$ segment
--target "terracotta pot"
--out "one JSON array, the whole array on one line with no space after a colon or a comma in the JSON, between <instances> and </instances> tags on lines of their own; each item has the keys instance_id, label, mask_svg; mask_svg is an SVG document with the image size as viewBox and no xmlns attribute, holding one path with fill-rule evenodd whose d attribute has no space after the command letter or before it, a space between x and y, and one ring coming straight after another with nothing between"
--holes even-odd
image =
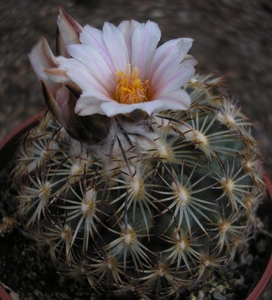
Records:
<instances>
[{"instance_id":1,"label":"terracotta pot","mask_svg":"<svg viewBox=\"0 0 272 300\"><path fill-rule=\"evenodd\" d=\"M9 133L0 143L0 165L3 169L6 166L13 156L16 150L19 141L22 135L38 124L41 117L44 113L43 111L35 116L29 119ZM14 300L11 296L0 283L0 300Z\"/></svg>"},{"instance_id":2,"label":"terracotta pot","mask_svg":"<svg viewBox=\"0 0 272 300\"><path fill-rule=\"evenodd\" d=\"M39 113L33 117L29 119L22 124L17 127L8 134L0 143L0 165L3 169L6 165L11 159L15 152L17 148L18 141L19 141L21 136L32 128L39 124L40 118L44 115L44 111Z\"/></svg>"},{"instance_id":3,"label":"terracotta pot","mask_svg":"<svg viewBox=\"0 0 272 300\"><path fill-rule=\"evenodd\" d=\"M0 286L0 299L3 300L12 300L11 296L6 292L4 288Z\"/></svg>"},{"instance_id":4,"label":"terracotta pot","mask_svg":"<svg viewBox=\"0 0 272 300\"><path fill-rule=\"evenodd\" d=\"M38 124L40 119L44 112L42 112L28 120L21 125L16 128L9 134L0 142L0 166L5 167L11 159L15 152L19 141L21 136L29 130L34 127ZM268 282L272 275L272 253L265 270L261 278L258 283L255 287L249 294L245 300L257 300L266 286ZM13 299L0 284L0 300L13 300ZM272 184L266 174L264 174L264 180L266 184L270 197L270 202L272 202ZM271 203L270 205L270 211L271 209Z\"/></svg>"},{"instance_id":5,"label":"terracotta pot","mask_svg":"<svg viewBox=\"0 0 272 300\"><path fill-rule=\"evenodd\" d=\"M261 278L258 283L251 292L246 299L247 300L257 300L260 295L265 288L272 275L272 253L268 262L268 263L264 272ZM272 197L272 184L270 180L266 174L264 174L263 178L266 184L267 189L269 194L269 199L268 199L270 202L268 208L271 212L272 211L271 207ZM272 217L270 220L270 223L272 223Z\"/></svg>"}]
</instances>

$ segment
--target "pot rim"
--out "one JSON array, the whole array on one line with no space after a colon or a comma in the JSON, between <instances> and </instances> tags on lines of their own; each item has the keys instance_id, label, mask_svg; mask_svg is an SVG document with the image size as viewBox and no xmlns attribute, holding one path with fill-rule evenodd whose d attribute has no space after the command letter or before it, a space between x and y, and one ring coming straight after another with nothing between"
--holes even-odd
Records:
<instances>
[{"instance_id":1,"label":"pot rim","mask_svg":"<svg viewBox=\"0 0 272 300\"><path fill-rule=\"evenodd\" d=\"M267 264L264 272L258 282L254 288L249 294L246 299L247 300L255 300L260 296L262 292L265 288L272 275L272 255L271 253L270 258ZM272 200L272 184L269 178L265 172L264 170L263 175L263 179L266 185L268 192L268 193L270 196L270 203Z\"/></svg>"},{"instance_id":2,"label":"pot rim","mask_svg":"<svg viewBox=\"0 0 272 300\"><path fill-rule=\"evenodd\" d=\"M8 294L4 287L1 285L0 286L0 299L3 300L13 300L13 299L10 294Z\"/></svg>"},{"instance_id":3,"label":"pot rim","mask_svg":"<svg viewBox=\"0 0 272 300\"><path fill-rule=\"evenodd\" d=\"M0 152L4 146L9 142L11 142L15 137L15 139L23 134L40 122L41 117L45 114L45 111L42 111L31 117L16 127L5 136L0 142Z\"/></svg>"},{"instance_id":4,"label":"pot rim","mask_svg":"<svg viewBox=\"0 0 272 300\"><path fill-rule=\"evenodd\" d=\"M16 150L17 146L18 143L22 135L26 133L32 128L37 125L38 125L42 117L45 113L45 111L41 111L35 115L16 127L4 137L2 141L0 141L0 166L5 167L9 161L10 161ZM7 145L12 143L13 147L10 149L8 149Z\"/></svg>"}]
</instances>

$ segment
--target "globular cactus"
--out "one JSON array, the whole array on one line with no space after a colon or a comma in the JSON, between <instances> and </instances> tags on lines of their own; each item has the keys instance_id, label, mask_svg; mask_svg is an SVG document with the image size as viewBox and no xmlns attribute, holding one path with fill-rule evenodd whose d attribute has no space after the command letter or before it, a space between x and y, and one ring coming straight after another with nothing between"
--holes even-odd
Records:
<instances>
[{"instance_id":1,"label":"globular cactus","mask_svg":"<svg viewBox=\"0 0 272 300\"><path fill-rule=\"evenodd\" d=\"M252 123L222 89L222 79L207 75L193 75L195 60L187 54L191 40L183 39L171 41L149 54L149 69L142 63L146 73L158 77L153 81L159 82L164 75L167 80L155 91L152 79L140 78L138 67L133 69L133 58L128 58L130 63L122 73L118 68L115 74L116 90L108 94L113 100L98 99L98 93L90 96L83 86L87 84L78 73L90 72L95 83L91 89L100 81L92 71L90 66L77 68L86 58L80 51L80 46L85 46L98 61L111 65L114 54L104 45L108 42L101 32L87 27L83 28L61 9L58 24L58 57L54 57L43 39L30 56L33 66L42 83L45 98L51 112L47 112L38 126L30 131L22 141L13 175L15 186L18 192L18 217L39 245L46 247L57 267L73 276L85 275L96 293L124 294L129 291L134 291L142 297L165 298L194 286L205 277L206 272L232 262L238 245L250 238L256 222L255 212L264 195L259 146L250 133ZM130 42L126 41L129 55L135 46L134 39L139 39L137 30L148 31L150 23L143 25L133 21L117 27ZM178 86L176 105L166 91L172 80L185 73L186 82ZM100 57L86 41L88 34L96 37L96 44L100 46ZM167 66L172 61L165 55L175 51L173 61L183 51L182 57L170 72ZM160 73L160 57L167 61ZM76 44L83 59L79 59L75 46L70 44ZM103 51L107 48L112 61L107 61L108 57ZM43 59L43 69L38 59L39 54ZM114 105L105 109L104 103ZM104 35L110 31L104 27ZM175 73L179 67L179 75Z\"/></svg>"}]
</instances>

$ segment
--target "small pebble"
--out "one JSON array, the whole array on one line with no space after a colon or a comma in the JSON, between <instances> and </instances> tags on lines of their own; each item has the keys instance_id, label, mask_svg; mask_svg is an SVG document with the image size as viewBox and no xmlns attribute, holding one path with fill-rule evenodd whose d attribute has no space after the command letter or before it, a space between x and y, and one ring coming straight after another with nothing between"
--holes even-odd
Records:
<instances>
[{"instance_id":1,"label":"small pebble","mask_svg":"<svg viewBox=\"0 0 272 300\"><path fill-rule=\"evenodd\" d=\"M221 294L223 293L225 289L223 285L218 285L215 290L217 292Z\"/></svg>"},{"instance_id":2,"label":"small pebble","mask_svg":"<svg viewBox=\"0 0 272 300\"><path fill-rule=\"evenodd\" d=\"M266 245L265 240L261 239L257 244L257 251L260 253L264 253L266 249Z\"/></svg>"},{"instance_id":3,"label":"small pebble","mask_svg":"<svg viewBox=\"0 0 272 300\"><path fill-rule=\"evenodd\" d=\"M253 255L251 254L249 254L246 258L247 265L251 266L254 259Z\"/></svg>"},{"instance_id":4,"label":"small pebble","mask_svg":"<svg viewBox=\"0 0 272 300\"><path fill-rule=\"evenodd\" d=\"M213 294L213 298L217 300L226 300L227 298L219 293L215 291Z\"/></svg>"},{"instance_id":5,"label":"small pebble","mask_svg":"<svg viewBox=\"0 0 272 300\"><path fill-rule=\"evenodd\" d=\"M237 286L240 286L244 284L244 277L241 275L240 279L236 280L234 284Z\"/></svg>"},{"instance_id":6,"label":"small pebble","mask_svg":"<svg viewBox=\"0 0 272 300\"><path fill-rule=\"evenodd\" d=\"M197 300L197 299L192 293L190 296L190 300Z\"/></svg>"},{"instance_id":7,"label":"small pebble","mask_svg":"<svg viewBox=\"0 0 272 300\"><path fill-rule=\"evenodd\" d=\"M201 290L199 290L197 298L197 300L204 300L205 299L205 295L203 291Z\"/></svg>"}]
</instances>

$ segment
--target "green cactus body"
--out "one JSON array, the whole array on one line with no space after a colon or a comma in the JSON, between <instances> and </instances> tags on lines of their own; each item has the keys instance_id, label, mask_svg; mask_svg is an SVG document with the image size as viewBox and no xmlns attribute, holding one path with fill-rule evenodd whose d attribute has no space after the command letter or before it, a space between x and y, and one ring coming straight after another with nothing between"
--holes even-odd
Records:
<instances>
[{"instance_id":1,"label":"green cactus body","mask_svg":"<svg viewBox=\"0 0 272 300\"><path fill-rule=\"evenodd\" d=\"M263 198L264 188L260 166L260 155L258 145L250 133L251 122L222 92L218 92L221 79L197 75L192 78L184 88L190 95L192 102L190 109L186 111L167 110L150 116L139 110L127 115L117 115L111 118L108 133L103 140L85 143L74 140L50 113L46 113L39 125L25 136L19 151L16 168L13 173L15 186L18 192L18 217L37 242L46 248L57 265L74 277L84 273L92 287L99 293L124 293L135 290L140 296L164 298L191 287L203 278L208 272L232 261L237 246L249 238L255 225L255 210Z\"/></svg>"}]
</instances>

